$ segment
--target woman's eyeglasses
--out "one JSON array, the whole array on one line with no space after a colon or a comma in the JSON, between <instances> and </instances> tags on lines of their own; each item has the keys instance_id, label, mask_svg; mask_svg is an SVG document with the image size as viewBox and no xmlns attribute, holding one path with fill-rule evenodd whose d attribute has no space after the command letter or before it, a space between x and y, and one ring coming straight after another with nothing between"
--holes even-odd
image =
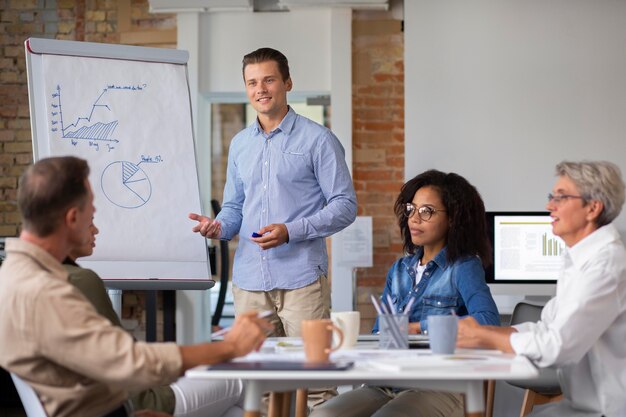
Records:
<instances>
[{"instance_id":1,"label":"woman's eyeglasses","mask_svg":"<svg viewBox=\"0 0 626 417\"><path fill-rule=\"evenodd\" d=\"M419 207L416 206L412 203L405 203L404 208L404 214L407 219L411 219L416 212L417 212L419 218L423 221L429 221L435 213L440 212L445 212L446 210L441 209L437 209L433 207L428 205L424 205Z\"/></svg>"},{"instance_id":2,"label":"woman's eyeglasses","mask_svg":"<svg viewBox=\"0 0 626 417\"><path fill-rule=\"evenodd\" d=\"M560 204L561 202L565 202L569 199L579 199L586 200L586 198L582 196L571 195L567 194L555 194L549 193L548 196L548 202L552 202L555 204Z\"/></svg>"}]
</instances>

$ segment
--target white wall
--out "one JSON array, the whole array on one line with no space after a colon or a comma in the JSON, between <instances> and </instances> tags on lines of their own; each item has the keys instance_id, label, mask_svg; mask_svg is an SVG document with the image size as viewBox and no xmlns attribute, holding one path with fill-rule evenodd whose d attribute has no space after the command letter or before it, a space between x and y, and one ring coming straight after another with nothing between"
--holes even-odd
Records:
<instances>
[{"instance_id":1,"label":"white wall","mask_svg":"<svg viewBox=\"0 0 626 417\"><path fill-rule=\"evenodd\" d=\"M243 55L261 47L270 47L280 50L288 57L294 86L288 97L288 101L297 101L315 95L330 95L333 108L332 129L346 150L346 161L351 171L352 163L351 77L351 28L352 12L350 8L329 8L301 9L288 12L260 13L247 13L225 12L200 14L199 45L199 93L210 101L221 102L246 101L241 69ZM179 27L179 31L187 29Z\"/></svg>"},{"instance_id":2,"label":"white wall","mask_svg":"<svg viewBox=\"0 0 626 417\"><path fill-rule=\"evenodd\" d=\"M554 165L564 159L606 159L618 164L626 175L626 1L592 0L473 0L411 0L405 2L405 23L406 177L410 178L428 168L457 172L475 184L482 194L488 210L543 210L554 180ZM621 214L617 223L623 235L626 230L626 215Z\"/></svg>"},{"instance_id":3,"label":"white wall","mask_svg":"<svg viewBox=\"0 0 626 417\"><path fill-rule=\"evenodd\" d=\"M284 53L288 57L294 84L294 91L330 92L330 41L331 9L315 9L276 13L209 13L201 15L200 35L201 49L200 65L201 69L200 84L200 92L218 93L243 92L244 88L241 70L242 58L245 54L261 47L271 47Z\"/></svg>"},{"instance_id":4,"label":"white wall","mask_svg":"<svg viewBox=\"0 0 626 417\"><path fill-rule=\"evenodd\" d=\"M584 0L405 0L405 120L406 144L405 175L407 179L429 168L458 172L479 188L488 210L543 210L554 180L554 165L564 159L606 159L618 164L626 175L626 16L626 2L605 0L588 1ZM519 414L520 390L500 382L493 415L511 417ZM622 214L616 222L623 236L626 230L626 215Z\"/></svg>"}]
</instances>

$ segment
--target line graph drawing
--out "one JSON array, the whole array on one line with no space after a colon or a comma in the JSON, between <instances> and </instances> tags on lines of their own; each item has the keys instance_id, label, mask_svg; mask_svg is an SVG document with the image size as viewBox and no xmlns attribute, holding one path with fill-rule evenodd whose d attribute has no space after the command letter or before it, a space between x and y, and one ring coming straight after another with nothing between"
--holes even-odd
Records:
<instances>
[{"instance_id":1,"label":"line graph drawing","mask_svg":"<svg viewBox=\"0 0 626 417\"><path fill-rule=\"evenodd\" d=\"M97 109L102 109L111 110L108 104L99 104L100 99L109 91L106 88L95 101L88 117L80 117L74 122L64 127L60 97L61 95L60 86L58 90L59 100L59 108L61 124L62 137L65 138L91 139L96 140L117 141L111 137L118 124L117 120L108 123L96 122L92 125L90 125L79 127L82 122L90 123Z\"/></svg>"},{"instance_id":2,"label":"line graph drawing","mask_svg":"<svg viewBox=\"0 0 626 417\"><path fill-rule=\"evenodd\" d=\"M152 184L148 175L139 165L143 163L157 164L163 162L163 158L159 155L154 157L141 155L141 162L136 164L128 161L115 161L106 166L101 175L101 188L105 196L110 202L118 207L132 209L138 208L147 203L152 195Z\"/></svg>"},{"instance_id":3,"label":"line graph drawing","mask_svg":"<svg viewBox=\"0 0 626 417\"><path fill-rule=\"evenodd\" d=\"M52 109L52 132L60 131L62 138L115 142L120 142L112 136L118 124L118 120L114 120L104 123L100 121L95 121L99 118L110 118L111 109L108 104L100 102L108 91L108 89L104 89L93 103L89 112L86 116L80 116L72 123L66 124L63 115L63 110L61 86L57 85L56 91L52 94L53 102L51 103Z\"/></svg>"},{"instance_id":4,"label":"line graph drawing","mask_svg":"<svg viewBox=\"0 0 626 417\"><path fill-rule=\"evenodd\" d=\"M62 93L61 85L57 85L51 96L51 131L60 135L61 139L69 139L73 145L77 145L79 141L88 141L90 146L100 149L100 144L106 144L106 148L111 151L120 140L114 136L119 125L119 121L109 101L110 92L119 91L134 92L143 91L147 86L146 84L138 85L122 85L110 84L103 88L88 110L76 117L69 122L64 114L63 107L65 102Z\"/></svg>"}]
</instances>

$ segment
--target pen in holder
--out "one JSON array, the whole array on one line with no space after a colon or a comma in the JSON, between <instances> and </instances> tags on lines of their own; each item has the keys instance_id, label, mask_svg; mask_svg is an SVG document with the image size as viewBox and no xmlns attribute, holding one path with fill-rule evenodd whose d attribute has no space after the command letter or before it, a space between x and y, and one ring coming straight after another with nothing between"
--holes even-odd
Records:
<instances>
[{"instance_id":1,"label":"pen in holder","mask_svg":"<svg viewBox=\"0 0 626 417\"><path fill-rule=\"evenodd\" d=\"M379 316L379 324L380 334L379 345L380 349L408 349L408 314L383 314Z\"/></svg>"},{"instance_id":2,"label":"pen in holder","mask_svg":"<svg viewBox=\"0 0 626 417\"><path fill-rule=\"evenodd\" d=\"M379 316L379 324L380 336L379 347L382 349L408 349L408 314L392 314L392 310L395 312L390 296L386 297L389 303L388 307L383 303L379 303L375 296L370 294L371 300Z\"/></svg>"}]
</instances>

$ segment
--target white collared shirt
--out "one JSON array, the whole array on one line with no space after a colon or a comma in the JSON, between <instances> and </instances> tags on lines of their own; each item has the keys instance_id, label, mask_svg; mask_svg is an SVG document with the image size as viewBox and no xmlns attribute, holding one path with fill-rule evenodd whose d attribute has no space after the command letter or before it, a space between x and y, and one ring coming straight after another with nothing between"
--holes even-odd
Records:
<instances>
[{"instance_id":1,"label":"white collared shirt","mask_svg":"<svg viewBox=\"0 0 626 417\"><path fill-rule=\"evenodd\" d=\"M511 334L510 341L515 353L528 357L540 367L556 366L559 370L559 377L564 394L576 408L601 412L608 417L616 415L626 406L626 251L616 228L611 224L599 228L565 251L563 271L557 283L556 296L548 302L542 312L541 320L537 323L525 323L514 326L519 332Z\"/></svg>"}]
</instances>

